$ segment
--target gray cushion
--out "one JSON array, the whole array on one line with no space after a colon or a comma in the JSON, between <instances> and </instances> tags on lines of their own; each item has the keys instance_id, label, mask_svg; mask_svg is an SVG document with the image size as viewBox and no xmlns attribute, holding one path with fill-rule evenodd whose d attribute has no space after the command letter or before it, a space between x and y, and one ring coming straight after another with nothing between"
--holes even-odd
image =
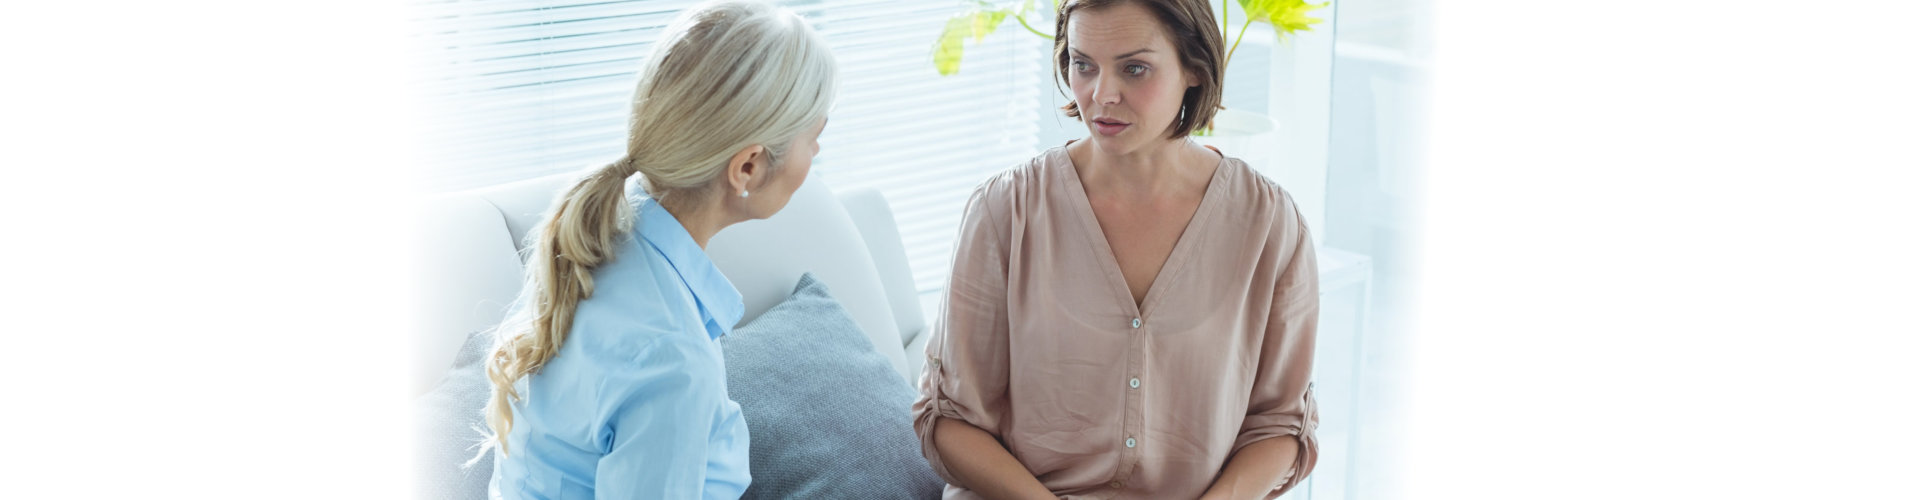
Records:
<instances>
[{"instance_id":1,"label":"gray cushion","mask_svg":"<svg viewBox=\"0 0 1920 500\"><path fill-rule=\"evenodd\" d=\"M492 469L492 453L485 454L470 468L462 467L479 452L478 445L486 439L480 430L484 428L483 409L492 388L485 376L482 360L491 348L493 336L487 330L471 333L459 350L452 368L432 390L415 399L416 475L416 498L440 500L484 500Z\"/></svg>"},{"instance_id":2,"label":"gray cushion","mask_svg":"<svg viewBox=\"0 0 1920 500\"><path fill-rule=\"evenodd\" d=\"M910 406L918 394L898 374L820 281L805 273L788 299L722 339L730 397L740 405L749 430L752 482L743 499L788 498L939 499L944 485L920 453L919 441L911 426Z\"/></svg>"}]
</instances>

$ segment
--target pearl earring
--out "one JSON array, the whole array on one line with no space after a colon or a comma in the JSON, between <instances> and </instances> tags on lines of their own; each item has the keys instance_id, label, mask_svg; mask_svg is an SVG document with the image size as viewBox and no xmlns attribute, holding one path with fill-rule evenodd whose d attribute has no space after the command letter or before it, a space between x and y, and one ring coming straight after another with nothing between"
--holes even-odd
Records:
<instances>
[{"instance_id":1,"label":"pearl earring","mask_svg":"<svg viewBox=\"0 0 1920 500\"><path fill-rule=\"evenodd\" d=\"M748 197L749 196L749 192L747 190L743 190L740 196L743 199Z\"/></svg>"}]
</instances>

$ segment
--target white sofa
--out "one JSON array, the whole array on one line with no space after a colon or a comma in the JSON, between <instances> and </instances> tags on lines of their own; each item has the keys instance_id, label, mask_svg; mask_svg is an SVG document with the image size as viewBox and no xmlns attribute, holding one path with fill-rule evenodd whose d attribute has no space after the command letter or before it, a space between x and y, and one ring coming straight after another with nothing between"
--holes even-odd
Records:
<instances>
[{"instance_id":1,"label":"white sofa","mask_svg":"<svg viewBox=\"0 0 1920 500\"><path fill-rule=\"evenodd\" d=\"M823 281L907 383L916 383L923 363L928 321L914 287L904 249L889 206L879 192L865 189L834 193L817 175L805 182L785 209L770 219L742 223L723 230L709 244L707 253L742 294L747 309L742 325L787 297L803 273L810 272ZM562 174L430 199L420 211L419 299L416 329L414 394L426 393L445 371L468 333L495 325L518 292L523 274L519 252L527 234L553 199L577 174Z\"/></svg>"}]
</instances>

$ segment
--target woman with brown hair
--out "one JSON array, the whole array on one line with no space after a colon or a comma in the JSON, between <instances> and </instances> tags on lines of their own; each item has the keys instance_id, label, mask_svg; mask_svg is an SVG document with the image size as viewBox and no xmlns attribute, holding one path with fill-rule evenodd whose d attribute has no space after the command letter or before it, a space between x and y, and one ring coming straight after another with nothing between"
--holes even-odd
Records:
<instances>
[{"instance_id":1,"label":"woman with brown hair","mask_svg":"<svg viewBox=\"0 0 1920 500\"><path fill-rule=\"evenodd\" d=\"M942 318L936 327L913 416L926 458L950 484L946 498L1274 498L1298 484L1314 468L1316 415L1309 377L1319 302L1313 244L1291 196L1243 162L1187 140L1192 131L1209 124L1221 100L1223 49L1214 14L1206 1L1083 0L1063 2L1057 14L1054 50L1057 74L1073 92L1065 113L1087 124L1091 137L1054 148L985 182L972 194L961 229Z\"/></svg>"}]
</instances>

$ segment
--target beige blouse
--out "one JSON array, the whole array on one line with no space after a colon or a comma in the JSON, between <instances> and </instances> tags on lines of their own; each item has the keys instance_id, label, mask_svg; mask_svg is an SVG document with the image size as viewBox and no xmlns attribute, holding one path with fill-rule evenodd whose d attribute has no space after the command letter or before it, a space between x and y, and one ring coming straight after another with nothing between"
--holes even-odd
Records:
<instances>
[{"instance_id":1,"label":"beige blouse","mask_svg":"<svg viewBox=\"0 0 1920 500\"><path fill-rule=\"evenodd\" d=\"M1288 193L1235 158L1221 160L1198 208L1140 306L1136 306L1064 147L1056 147L981 184L971 196L960 232L943 313L929 342L920 398L913 407L914 423L926 457L939 475L953 482L931 438L936 417L960 419L991 433L1054 494L1072 498L1194 498L1205 492L1237 450L1262 439L1296 435L1302 447L1291 473L1267 497L1277 497L1311 472L1317 458L1316 413L1309 379L1318 311L1317 272L1308 230ZM979 498L963 488L949 485L944 498Z\"/></svg>"}]
</instances>

